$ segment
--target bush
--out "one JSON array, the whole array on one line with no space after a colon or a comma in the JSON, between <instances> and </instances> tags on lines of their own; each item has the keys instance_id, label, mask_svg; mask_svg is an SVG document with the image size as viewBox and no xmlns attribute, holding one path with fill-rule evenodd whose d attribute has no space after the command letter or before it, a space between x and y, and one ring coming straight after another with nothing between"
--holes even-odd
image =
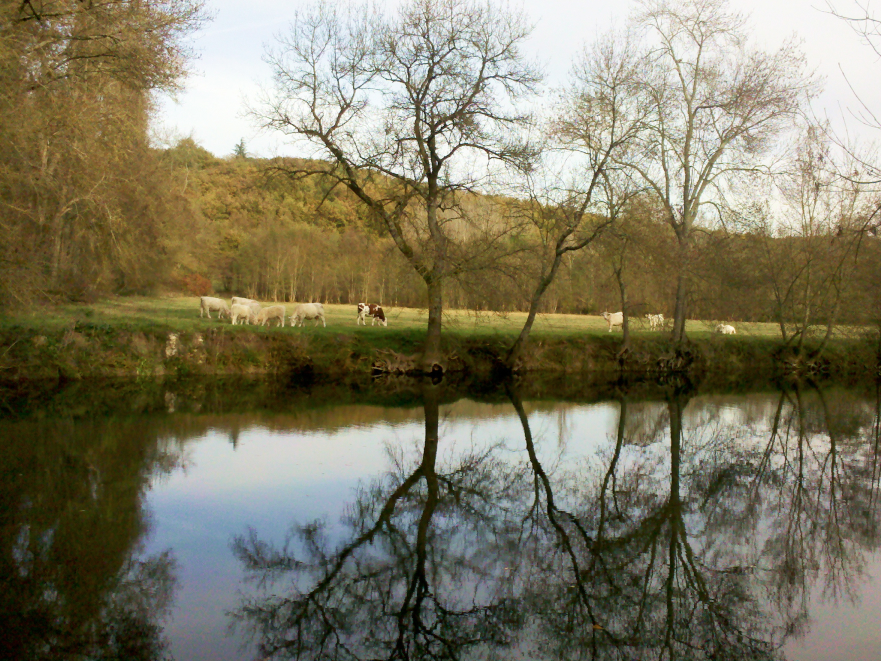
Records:
<instances>
[{"instance_id":1,"label":"bush","mask_svg":"<svg viewBox=\"0 0 881 661\"><path fill-rule=\"evenodd\" d=\"M177 277L177 284L180 289L196 296L203 296L212 292L212 286L210 280L198 273L184 275Z\"/></svg>"}]
</instances>

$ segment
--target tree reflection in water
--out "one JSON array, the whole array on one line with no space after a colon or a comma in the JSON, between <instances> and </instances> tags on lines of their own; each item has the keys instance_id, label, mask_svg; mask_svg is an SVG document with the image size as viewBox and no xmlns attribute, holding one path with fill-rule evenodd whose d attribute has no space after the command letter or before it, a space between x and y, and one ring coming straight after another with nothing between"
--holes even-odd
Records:
<instances>
[{"instance_id":1,"label":"tree reflection in water","mask_svg":"<svg viewBox=\"0 0 881 661\"><path fill-rule=\"evenodd\" d=\"M860 400L796 388L781 393L770 417L746 422L717 406L691 405L688 386L669 386L664 401L649 405L618 396L618 427L593 458L545 465L516 387L507 393L522 425L523 437L514 443L487 443L464 452L444 452L439 433L440 386L423 384L426 437L415 459L393 452L388 473L360 490L348 510L342 542L335 543L322 523L301 526L283 548L276 549L253 533L235 541L234 551L258 585L232 616L255 636L264 657L316 659L519 658L612 659L782 659L782 643L805 630L809 594L820 579L828 596L851 595L865 565L865 553L878 547L879 411L866 408Z\"/></svg>"},{"instance_id":2,"label":"tree reflection in water","mask_svg":"<svg viewBox=\"0 0 881 661\"><path fill-rule=\"evenodd\" d=\"M400 455L393 456L394 468L388 475L360 492L346 519L350 540L333 550L320 523L298 528L299 553L295 556L288 547L277 552L252 534L235 542L234 551L248 570L257 576L270 595L247 600L235 615L257 633L261 655L322 659L376 658L453 658L472 648L504 646L522 626L522 608L501 586L508 579L505 569L519 554L506 502L518 503L517 489L522 489L522 475L496 458L493 449L460 455L450 464L439 460L439 387L428 382L422 386L425 417L425 440L418 460L409 463ZM275 582L289 576L288 596L275 596Z\"/></svg>"},{"instance_id":3,"label":"tree reflection in water","mask_svg":"<svg viewBox=\"0 0 881 661\"><path fill-rule=\"evenodd\" d=\"M0 470L0 658L13 660L100 659L152 660L166 657L166 645L160 623L169 608L175 582L175 562L170 550L144 558L137 557L148 528L142 501L151 477L170 470L177 459L157 444L158 430L141 421L121 422L111 419L88 422L59 417L2 424L0 436L6 435Z\"/></svg>"}]
</instances>

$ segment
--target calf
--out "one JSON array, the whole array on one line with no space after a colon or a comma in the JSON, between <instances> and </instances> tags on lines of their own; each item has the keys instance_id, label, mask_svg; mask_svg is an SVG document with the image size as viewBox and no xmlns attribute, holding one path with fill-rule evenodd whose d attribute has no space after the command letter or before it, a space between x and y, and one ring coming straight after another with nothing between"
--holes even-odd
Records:
<instances>
[{"instance_id":1,"label":"calf","mask_svg":"<svg viewBox=\"0 0 881 661\"><path fill-rule=\"evenodd\" d=\"M359 303L357 307L358 313L356 325L362 323L366 326L366 317L369 316L372 318L372 326L378 320L382 326L387 326L387 321L382 308L380 305L373 304Z\"/></svg>"}]
</instances>

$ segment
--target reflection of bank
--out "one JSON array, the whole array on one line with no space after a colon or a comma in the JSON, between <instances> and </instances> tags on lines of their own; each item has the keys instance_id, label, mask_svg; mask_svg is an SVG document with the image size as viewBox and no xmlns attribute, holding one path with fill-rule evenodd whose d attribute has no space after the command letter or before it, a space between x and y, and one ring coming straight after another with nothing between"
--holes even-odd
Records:
<instances>
[{"instance_id":1,"label":"reflection of bank","mask_svg":"<svg viewBox=\"0 0 881 661\"><path fill-rule=\"evenodd\" d=\"M742 422L722 407L698 406L686 416L689 394L670 387L663 410L618 398L618 424L593 462L544 466L532 434L529 417L515 389L507 391L523 428L522 454L512 457L512 444L492 444L452 457L439 434L439 404L443 386L423 385L425 439L415 456L396 455L385 474L360 490L348 510L346 542L333 547L318 524L302 526L291 549L273 549L255 536L239 539L234 550L249 571L266 584L243 601L235 617L255 634L265 655L304 658L451 658L510 645L531 658L779 658L781 644L805 623L808 593L822 565L825 579L846 587L859 571L863 552L877 547L877 456L857 442L878 425L859 403L830 411L822 393L782 393L769 426L771 439L745 435ZM819 565L794 564L790 550L797 548L811 558L810 544L828 555ZM861 506L849 523L839 504L850 499ZM813 526L791 525L800 512L810 515ZM818 518L820 500L833 508Z\"/></svg>"},{"instance_id":2,"label":"reflection of bank","mask_svg":"<svg viewBox=\"0 0 881 661\"><path fill-rule=\"evenodd\" d=\"M148 530L142 501L151 478L172 468L177 459L159 448L160 430L140 420L128 422L109 419L86 421L55 417L2 423L0 431L0 523L0 658L38 660L94 658L159 659L164 647L161 623L169 607L175 582L175 562L170 550L145 558L136 558Z\"/></svg>"}]
</instances>

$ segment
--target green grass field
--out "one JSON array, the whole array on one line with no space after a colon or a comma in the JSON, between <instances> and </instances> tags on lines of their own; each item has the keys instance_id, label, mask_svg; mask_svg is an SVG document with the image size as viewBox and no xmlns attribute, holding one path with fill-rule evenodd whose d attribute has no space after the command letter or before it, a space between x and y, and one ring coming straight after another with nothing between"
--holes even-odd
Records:
<instances>
[{"instance_id":1,"label":"green grass field","mask_svg":"<svg viewBox=\"0 0 881 661\"><path fill-rule=\"evenodd\" d=\"M25 313L0 317L0 328L20 327L51 332L72 328L74 324L116 327L137 330L169 330L191 332L229 324L228 320L200 318L198 297L167 296L163 297L118 297L91 304L73 304L51 307L39 307ZM375 336L390 330L417 332L425 330L427 311L419 309L384 307L390 326L356 326L356 309L354 305L326 304L327 328L315 327L312 322L306 322L306 328L257 328L253 326L229 327L234 332L308 333L315 334L363 333ZM525 320L526 313L503 314L452 309L444 314L444 331L471 336L517 336ZM608 326L601 316L564 314L544 314L537 317L533 330L534 337L568 337L585 334L599 335L608 333ZM770 338L779 337L779 327L769 323L733 323L739 336ZM701 321L687 321L687 332L692 339L714 335L715 320ZM635 337L657 335L664 331L650 331L645 319L633 319L631 329ZM859 329L844 328L837 331L837 335L852 337L860 333ZM284 304L289 314L295 304ZM620 335L620 328L611 332Z\"/></svg>"}]
</instances>

